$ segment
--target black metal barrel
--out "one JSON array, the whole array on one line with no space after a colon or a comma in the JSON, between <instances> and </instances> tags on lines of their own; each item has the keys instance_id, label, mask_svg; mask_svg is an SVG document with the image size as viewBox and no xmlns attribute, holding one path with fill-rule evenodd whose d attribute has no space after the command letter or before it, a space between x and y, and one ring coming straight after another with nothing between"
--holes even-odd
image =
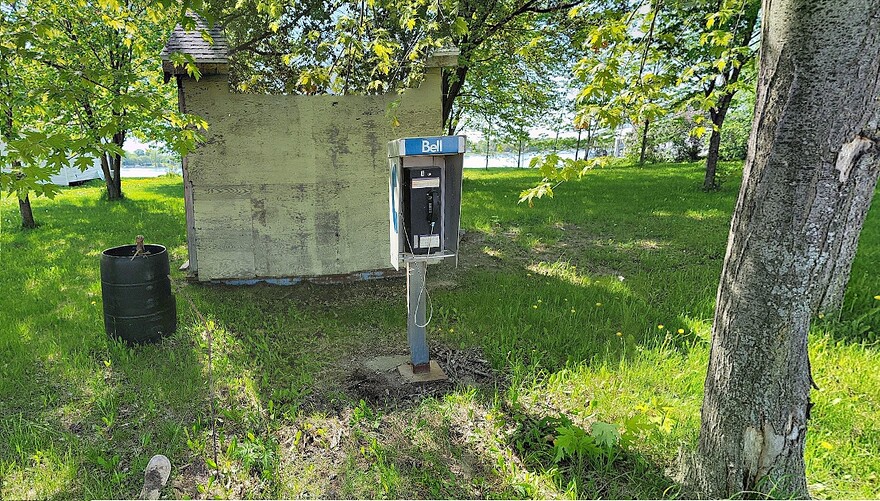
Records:
<instances>
[{"instance_id":1,"label":"black metal barrel","mask_svg":"<svg viewBox=\"0 0 880 501\"><path fill-rule=\"evenodd\" d=\"M108 249L102 252L100 264L105 329L108 335L133 343L150 342L172 333L176 330L176 303L171 291L169 259L165 246L148 244L144 246L146 253L135 256L136 245L127 245Z\"/></svg>"}]
</instances>

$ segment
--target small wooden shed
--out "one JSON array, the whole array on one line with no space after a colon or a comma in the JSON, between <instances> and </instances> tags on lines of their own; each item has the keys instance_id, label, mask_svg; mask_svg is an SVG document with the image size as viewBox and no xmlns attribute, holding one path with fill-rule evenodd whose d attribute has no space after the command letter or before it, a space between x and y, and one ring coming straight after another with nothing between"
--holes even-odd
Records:
<instances>
[{"instance_id":1,"label":"small wooden shed","mask_svg":"<svg viewBox=\"0 0 880 501\"><path fill-rule=\"evenodd\" d=\"M398 94L371 96L334 96L250 95L231 92L228 80L228 48L222 29L198 24L196 32L175 28L162 54L164 75L176 78L180 110L203 117L209 125L204 142L183 159L183 169L190 276L201 281L294 283L305 278L336 281L381 277L388 271L388 185L387 142L399 137L437 135L442 131L440 64L454 64L456 57L434 57L420 86ZM202 75L198 81L188 76L184 68L173 66L169 56L176 51L192 55ZM400 98L396 113L401 126L393 128L387 115L388 105ZM207 29L214 41L213 46L200 35L199 29Z\"/></svg>"}]
</instances>

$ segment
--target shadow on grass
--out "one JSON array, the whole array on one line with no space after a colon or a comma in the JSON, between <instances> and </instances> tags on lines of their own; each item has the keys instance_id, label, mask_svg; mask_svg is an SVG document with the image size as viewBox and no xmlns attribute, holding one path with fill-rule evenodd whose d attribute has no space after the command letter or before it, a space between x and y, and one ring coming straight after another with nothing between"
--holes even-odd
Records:
<instances>
[{"instance_id":1,"label":"shadow on grass","mask_svg":"<svg viewBox=\"0 0 880 501\"><path fill-rule=\"evenodd\" d=\"M516 454L525 466L534 471L551 472L561 492L565 492L567 497L578 499L674 499L680 487L667 476L662 467L653 463L642 454L621 444L619 437L616 444L606 445L587 444L590 434L574 424L567 415L543 416L531 415L521 408L516 409L505 406L508 421L513 423L515 431L509 435L507 444ZM572 451L564 456L559 455L557 445L564 439L560 436L570 430L585 434L579 447L574 443Z\"/></svg>"},{"instance_id":2,"label":"shadow on grass","mask_svg":"<svg viewBox=\"0 0 880 501\"><path fill-rule=\"evenodd\" d=\"M199 382L202 366L194 352L186 347L186 334L179 333L157 345L129 346L106 339L102 332L98 336L82 338L80 352L60 352L60 359L35 359L19 381L25 385L14 393L27 393L34 406L18 401L3 406L4 417L0 423L0 459L3 469L30 477L31 490L6 492L8 498L31 497L52 499L134 497L139 492L143 479L143 472L150 457L157 453L166 454L176 466L185 464L189 454L184 434L207 410L207 388Z\"/></svg>"},{"instance_id":3,"label":"shadow on grass","mask_svg":"<svg viewBox=\"0 0 880 501\"><path fill-rule=\"evenodd\" d=\"M364 399L373 405L407 406L426 396L437 396L452 388L452 384L422 392L417 385L410 391L385 381L385 376L370 368L370 364L383 357L405 357L409 354L406 335L405 278L395 278L378 281L325 285L305 283L286 287L262 284L250 286L187 285L184 289L204 315L221 327L228 338L230 362L260 376L255 382L255 396L264 409L271 405L293 416L299 411L339 413ZM444 348L447 357L451 356L462 367L468 357L486 365L482 355ZM463 366L460 372L473 380L481 379L480 375Z\"/></svg>"},{"instance_id":4,"label":"shadow on grass","mask_svg":"<svg viewBox=\"0 0 880 501\"><path fill-rule=\"evenodd\" d=\"M492 390L461 386L439 399L428 399L409 409L377 408L363 402L336 418L312 419L298 425L297 436L303 436L299 444L285 454L304 462L290 471L291 475L311 476L316 468L325 473L310 480L310 486L324 497L377 497L426 499L459 499L504 498L512 499L569 498L656 499L673 496L678 488L664 473L662 468L634 450L617 448L609 453L608 458L579 464L569 459L555 460L553 446L557 426L571 421L564 417L532 415L522 409L513 410L505 404L498 406L497 396ZM303 492L294 488L284 495L301 496Z\"/></svg>"}]
</instances>

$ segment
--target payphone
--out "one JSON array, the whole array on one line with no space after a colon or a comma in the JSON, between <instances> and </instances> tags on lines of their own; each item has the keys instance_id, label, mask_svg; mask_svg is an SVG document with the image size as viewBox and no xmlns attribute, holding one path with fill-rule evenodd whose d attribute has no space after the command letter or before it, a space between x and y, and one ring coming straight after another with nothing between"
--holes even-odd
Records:
<instances>
[{"instance_id":1,"label":"payphone","mask_svg":"<svg viewBox=\"0 0 880 501\"><path fill-rule=\"evenodd\" d=\"M445 378L438 366L430 363L426 340L426 312L429 308L425 282L428 264L436 263L448 258L457 258L461 205L461 191L465 145L465 136L441 136L437 137L405 138L388 142L389 169L389 210L390 260L393 267L398 270L402 264L407 268L408 310L407 328L411 354L410 370L415 374L427 374L438 372L436 379ZM419 380L431 380L428 375Z\"/></svg>"},{"instance_id":2,"label":"payphone","mask_svg":"<svg viewBox=\"0 0 880 501\"><path fill-rule=\"evenodd\" d=\"M443 202L442 167L429 167L425 168L404 168L402 204L406 211L404 215L404 232L405 248L415 255L429 254L431 250L438 251L442 246Z\"/></svg>"}]
</instances>

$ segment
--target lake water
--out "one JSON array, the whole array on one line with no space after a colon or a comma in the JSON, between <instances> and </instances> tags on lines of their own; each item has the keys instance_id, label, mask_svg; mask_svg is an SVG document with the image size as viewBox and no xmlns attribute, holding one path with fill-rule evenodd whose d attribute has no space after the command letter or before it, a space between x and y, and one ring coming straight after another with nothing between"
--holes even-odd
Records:
<instances>
[{"instance_id":1,"label":"lake water","mask_svg":"<svg viewBox=\"0 0 880 501\"><path fill-rule=\"evenodd\" d=\"M144 167L127 167L123 165L121 169L121 177L124 178L147 177L158 177L170 173L181 175L181 168L178 166L172 169L168 169L163 167L158 168Z\"/></svg>"},{"instance_id":2,"label":"lake water","mask_svg":"<svg viewBox=\"0 0 880 501\"><path fill-rule=\"evenodd\" d=\"M513 168L517 167L517 153L503 153L489 156L488 168ZM464 168L474 169L486 167L486 155L474 152L465 154L464 163ZM527 168L533 157L537 155L545 155L551 152L543 152L539 153L523 153L520 167ZM560 151L556 153L561 157L574 159L575 155L575 151ZM579 152L579 158L583 159L584 151Z\"/></svg>"},{"instance_id":3,"label":"lake water","mask_svg":"<svg viewBox=\"0 0 880 501\"><path fill-rule=\"evenodd\" d=\"M168 169L164 167L157 168L147 167L129 167L123 166L121 170L121 175L123 178L146 177L158 177L170 173L181 175L181 168L178 166L172 169ZM490 155L488 166L491 168L513 168L517 167L517 155L514 153L500 154ZM485 154L473 153L466 153L464 159L464 168L473 169L486 168L486 158ZM528 168L530 160L536 155L534 153L523 153L521 165ZM559 151L559 156L565 158L574 158L574 151ZM580 152L581 159L584 152Z\"/></svg>"}]
</instances>

